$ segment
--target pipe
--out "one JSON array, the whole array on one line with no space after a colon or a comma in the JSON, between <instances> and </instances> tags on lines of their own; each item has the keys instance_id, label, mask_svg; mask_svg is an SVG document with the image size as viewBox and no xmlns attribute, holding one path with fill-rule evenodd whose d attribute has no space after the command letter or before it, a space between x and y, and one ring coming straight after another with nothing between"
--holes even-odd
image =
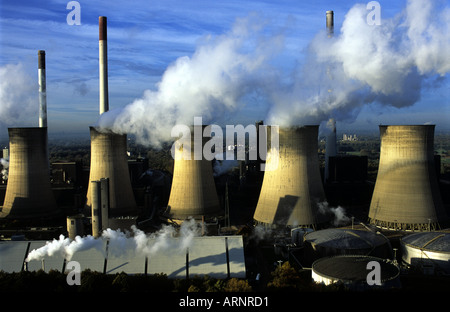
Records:
<instances>
[{"instance_id":1,"label":"pipe","mask_svg":"<svg viewBox=\"0 0 450 312\"><path fill-rule=\"evenodd\" d=\"M47 127L47 111L46 90L46 77L45 54L45 50L38 50L38 70L39 92L39 127Z\"/></svg>"},{"instance_id":2,"label":"pipe","mask_svg":"<svg viewBox=\"0 0 450 312\"><path fill-rule=\"evenodd\" d=\"M108 87L108 72L107 49L107 18L104 16L100 16L99 19L99 90L99 113L101 114L109 110Z\"/></svg>"}]
</instances>

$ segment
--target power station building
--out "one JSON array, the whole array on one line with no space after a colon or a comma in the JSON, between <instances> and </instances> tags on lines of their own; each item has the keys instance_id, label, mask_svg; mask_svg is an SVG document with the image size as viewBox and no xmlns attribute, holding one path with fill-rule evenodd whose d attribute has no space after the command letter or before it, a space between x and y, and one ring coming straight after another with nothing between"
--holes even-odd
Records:
<instances>
[{"instance_id":1,"label":"power station building","mask_svg":"<svg viewBox=\"0 0 450 312\"><path fill-rule=\"evenodd\" d=\"M268 153L262 186L254 217L256 223L272 226L306 227L315 228L329 221L329 216L319 210L319 204L326 201L319 167L318 152L318 125L284 128L268 127L270 131L279 131L279 149L271 149Z\"/></svg>"},{"instance_id":2,"label":"power station building","mask_svg":"<svg viewBox=\"0 0 450 312\"><path fill-rule=\"evenodd\" d=\"M218 217L223 215L216 189L213 173L212 162L204 158L203 152L200 159L195 159L195 147L194 136L192 134L190 142L184 142L191 146L185 146L181 144L176 144L174 154L175 158L172 183L170 195L168 203L168 211L170 218L177 220L184 220L190 217L197 219ZM203 126L193 126L194 132L196 127L200 127L203 132ZM202 151L205 139L202 135Z\"/></svg>"},{"instance_id":3,"label":"power station building","mask_svg":"<svg viewBox=\"0 0 450 312\"><path fill-rule=\"evenodd\" d=\"M380 126L381 146L378 172L369 212L369 222L374 225L391 230L426 231L439 229L442 224L447 222L447 216L441 199L434 161L434 125L410 125L406 126Z\"/></svg>"},{"instance_id":4,"label":"power station building","mask_svg":"<svg viewBox=\"0 0 450 312\"><path fill-rule=\"evenodd\" d=\"M133 215L137 215L137 207L131 183L127 159L127 136L110 132L100 131L94 127L90 127L91 141L91 157L89 183L87 192L86 205L88 216L91 212L92 204L92 182L104 179L109 179L109 217L115 217Z\"/></svg>"},{"instance_id":5,"label":"power station building","mask_svg":"<svg viewBox=\"0 0 450 312\"><path fill-rule=\"evenodd\" d=\"M4 202L0 216L4 218L22 220L30 220L35 221L42 220L49 220L61 215L57 207L51 186L47 146L47 127L31 127L29 128L8 128L10 146L9 173Z\"/></svg>"}]
</instances>

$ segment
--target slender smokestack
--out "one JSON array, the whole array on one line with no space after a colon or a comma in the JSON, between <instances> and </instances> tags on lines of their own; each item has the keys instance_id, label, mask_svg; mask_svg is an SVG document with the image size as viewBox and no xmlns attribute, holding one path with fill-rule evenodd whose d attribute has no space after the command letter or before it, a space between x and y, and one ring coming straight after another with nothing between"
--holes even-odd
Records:
<instances>
[{"instance_id":1,"label":"slender smokestack","mask_svg":"<svg viewBox=\"0 0 450 312\"><path fill-rule=\"evenodd\" d=\"M326 11L326 25L327 29L328 37L332 37L334 34L334 12L330 10L331 11Z\"/></svg>"},{"instance_id":2,"label":"slender smokestack","mask_svg":"<svg viewBox=\"0 0 450 312\"><path fill-rule=\"evenodd\" d=\"M101 114L109 110L108 87L108 73L107 50L107 20L105 16L100 16L99 19L99 113Z\"/></svg>"},{"instance_id":3,"label":"slender smokestack","mask_svg":"<svg viewBox=\"0 0 450 312\"><path fill-rule=\"evenodd\" d=\"M47 127L47 112L46 89L46 81L45 50L38 50L38 70L39 92L39 127Z\"/></svg>"}]
</instances>

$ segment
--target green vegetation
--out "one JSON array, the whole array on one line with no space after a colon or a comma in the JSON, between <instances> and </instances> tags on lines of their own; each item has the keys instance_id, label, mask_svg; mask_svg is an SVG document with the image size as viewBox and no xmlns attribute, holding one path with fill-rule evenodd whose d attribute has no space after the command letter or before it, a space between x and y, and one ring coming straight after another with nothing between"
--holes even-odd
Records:
<instances>
[{"instance_id":1,"label":"green vegetation","mask_svg":"<svg viewBox=\"0 0 450 312\"><path fill-rule=\"evenodd\" d=\"M251 292L255 290L250 284L248 280L235 278L223 279L213 278L209 276L198 276L187 279L170 279L165 274L143 275L145 274L129 275L125 273L107 274L89 270L81 271L81 285L68 285L65 274L54 270L47 272L40 270L31 272L26 271L11 273L0 272L0 292L75 292L201 292ZM334 286L317 285L311 281L310 271L298 271L291 266L288 261L271 272L271 278L265 286L259 288L263 291L277 292L282 291L333 291L339 289Z\"/></svg>"}]
</instances>

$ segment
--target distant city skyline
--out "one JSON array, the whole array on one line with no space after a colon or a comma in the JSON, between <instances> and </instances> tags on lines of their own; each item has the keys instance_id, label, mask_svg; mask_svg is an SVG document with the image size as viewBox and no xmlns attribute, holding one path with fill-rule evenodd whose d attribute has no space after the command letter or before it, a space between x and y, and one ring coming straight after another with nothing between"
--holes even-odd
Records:
<instances>
[{"instance_id":1,"label":"distant city skyline","mask_svg":"<svg viewBox=\"0 0 450 312\"><path fill-rule=\"evenodd\" d=\"M79 16L80 25L69 25L67 19L73 8L67 8L69 1L57 0L46 1L4 0L0 5L0 92L0 137L7 136L7 127L38 126L37 50L46 50L47 100L49 134L76 133L89 135L89 126L97 123L99 118L98 59L98 16L108 16L109 105L111 111L122 110L130 104L137 102L145 104L148 97L156 96L169 74L185 62L194 69L206 66L198 60L208 48L215 53L213 44L236 43L225 39L244 39L231 55L237 59L228 59L225 53L215 55L214 61L236 65L237 71L250 64L258 69L254 72L227 72L226 67L218 76L221 80L226 75L238 79L223 90L225 104L215 104L207 113L222 109L219 124L251 124L258 120L268 121L270 101L284 100L284 93L264 99L260 92L261 82L271 79L275 68L277 76L274 80L287 88L297 84L299 68L307 67L309 54L321 32L325 32L325 11L334 10L335 37L345 43L346 36L350 35L348 22L357 5L364 6L370 1L275 1L189 1L171 0L120 2L76 1L80 6ZM337 124L338 131L378 131L378 124L436 124L436 131L450 131L449 80L450 60L439 63L439 53L432 70L419 62L410 68L415 86L406 86L405 91L417 90L408 104L396 103L386 105L388 94L374 92L363 101L364 105L344 109L345 117L338 113ZM416 1L380 1L382 27L395 22L398 15L406 8L410 15L413 9L427 12L427 2ZM438 33L443 48L448 47L449 34L443 32L450 26L447 18ZM433 1L434 7L429 12L448 12L450 8L445 1ZM319 76L306 75L310 84ZM364 87L372 82L370 77L362 82ZM215 88L208 96L214 103ZM292 112L309 109L298 106ZM427 42L418 41L414 44L427 46ZM317 57L331 58L327 52ZM209 88L208 81L199 87ZM188 72L195 79L203 78ZM357 73L351 79L360 79ZM247 89L257 84L255 90ZM234 90L240 85L244 90ZM301 86L305 91L309 84ZM204 77L213 80L216 76ZM361 95L352 91L352 96ZM176 89L176 84L169 85Z\"/></svg>"}]
</instances>

